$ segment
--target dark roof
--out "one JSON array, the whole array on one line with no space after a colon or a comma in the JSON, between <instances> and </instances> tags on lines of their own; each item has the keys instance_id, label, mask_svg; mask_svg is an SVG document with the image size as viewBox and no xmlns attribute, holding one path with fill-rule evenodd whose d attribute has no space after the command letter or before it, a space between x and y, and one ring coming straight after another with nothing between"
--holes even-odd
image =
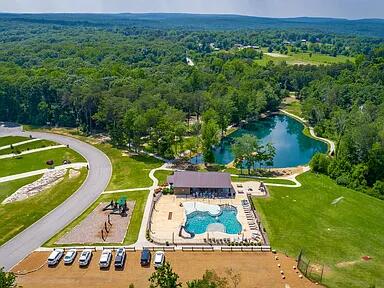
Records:
<instances>
[{"instance_id":1,"label":"dark roof","mask_svg":"<svg viewBox=\"0 0 384 288\"><path fill-rule=\"evenodd\" d=\"M173 185L173 187L194 188L232 188L231 181L231 177L229 173L213 172L203 172L181 171L175 171L174 175L168 176L168 183Z\"/></svg>"}]
</instances>

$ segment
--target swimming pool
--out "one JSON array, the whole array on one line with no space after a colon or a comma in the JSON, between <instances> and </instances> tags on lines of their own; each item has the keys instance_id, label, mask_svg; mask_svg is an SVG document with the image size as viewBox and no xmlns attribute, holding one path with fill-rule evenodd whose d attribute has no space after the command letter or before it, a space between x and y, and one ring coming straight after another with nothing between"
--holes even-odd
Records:
<instances>
[{"instance_id":1,"label":"swimming pool","mask_svg":"<svg viewBox=\"0 0 384 288\"><path fill-rule=\"evenodd\" d=\"M201 234L207 232L221 232L229 234L237 234L242 231L242 227L240 223L237 219L237 209L232 206L220 206L221 210L220 214L216 216L212 216L209 212L205 211L195 211L191 213L187 214L187 217L185 225L185 229L188 233L195 234Z\"/></svg>"}]
</instances>

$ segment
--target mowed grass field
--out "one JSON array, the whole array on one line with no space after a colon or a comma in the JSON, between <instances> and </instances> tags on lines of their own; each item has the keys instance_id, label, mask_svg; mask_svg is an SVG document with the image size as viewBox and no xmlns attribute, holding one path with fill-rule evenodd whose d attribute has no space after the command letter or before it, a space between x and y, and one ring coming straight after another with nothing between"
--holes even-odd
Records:
<instances>
[{"instance_id":1,"label":"mowed grass field","mask_svg":"<svg viewBox=\"0 0 384 288\"><path fill-rule=\"evenodd\" d=\"M111 161L112 165L112 177L106 190L112 190L134 188L142 188L152 186L152 181L149 177L149 172L153 169L161 166L163 162L150 156L129 154L126 151L113 147L109 144L96 144L93 145L103 151Z\"/></svg>"},{"instance_id":2,"label":"mowed grass field","mask_svg":"<svg viewBox=\"0 0 384 288\"><path fill-rule=\"evenodd\" d=\"M39 140L32 142L16 146L13 147L13 149L9 148L1 150L0 151L0 155L4 155L14 153L17 151L18 152L22 152L30 150L42 148L50 146L60 145L60 144L47 140Z\"/></svg>"},{"instance_id":3,"label":"mowed grass field","mask_svg":"<svg viewBox=\"0 0 384 288\"><path fill-rule=\"evenodd\" d=\"M47 168L49 166L45 163L49 160L53 160L55 165L62 165L63 160L70 160L72 163L77 162L87 162L81 155L69 148L57 148L53 149L19 156L11 158L0 159L0 177L2 177L16 174Z\"/></svg>"},{"instance_id":4,"label":"mowed grass field","mask_svg":"<svg viewBox=\"0 0 384 288\"><path fill-rule=\"evenodd\" d=\"M269 187L271 198L254 198L254 202L269 236L272 247L293 257L297 257L302 248L305 255L311 262L325 265L324 274L324 284L330 287L384 287L384 251L383 247L384 231L384 201L366 195L338 185L328 177L308 172L296 178L304 185L299 188L290 189L282 187ZM362 260L363 255L373 257L368 261ZM337 198L342 199L336 204L331 204Z\"/></svg>"},{"instance_id":5,"label":"mowed grass field","mask_svg":"<svg viewBox=\"0 0 384 288\"><path fill-rule=\"evenodd\" d=\"M29 138L20 136L3 136L5 137L0 137L0 147L6 146L12 144L19 142L21 142L29 140Z\"/></svg>"},{"instance_id":6,"label":"mowed grass field","mask_svg":"<svg viewBox=\"0 0 384 288\"><path fill-rule=\"evenodd\" d=\"M167 181L167 177L171 175L173 175L174 171L164 170L157 170L154 174L154 175L159 181L159 185L165 184Z\"/></svg>"},{"instance_id":7,"label":"mowed grass field","mask_svg":"<svg viewBox=\"0 0 384 288\"><path fill-rule=\"evenodd\" d=\"M123 149L121 149L114 147L110 144L106 143L100 143L100 141L94 138L80 135L78 131L74 129L58 128L46 129L37 127L25 126L25 129L48 132L69 136L81 140L94 146L104 152L110 160L112 164L112 177L106 190L110 191L113 190L135 188L144 188L152 185L152 181L149 177L149 172L153 169L161 166L163 162L153 157L141 154L132 154Z\"/></svg>"},{"instance_id":8,"label":"mowed grass field","mask_svg":"<svg viewBox=\"0 0 384 288\"><path fill-rule=\"evenodd\" d=\"M61 231L44 244L44 246L55 246L55 242L68 232L70 231L83 220L98 206L100 202L109 202L113 200L117 201L120 197L126 197L128 201L135 201L135 205L126 236L124 240L124 245L129 245L135 243L138 237L139 232L147 198L149 191L130 191L132 192L120 193L102 194L91 206L76 219ZM72 246L70 245L59 245L62 246ZM102 244L105 245L114 245L112 244Z\"/></svg>"},{"instance_id":9,"label":"mowed grass field","mask_svg":"<svg viewBox=\"0 0 384 288\"><path fill-rule=\"evenodd\" d=\"M341 55L338 55L335 57L328 55L313 53L311 57L310 53L299 52L295 53L290 52L286 55L281 54L275 51L269 55L264 53L267 53L267 49L263 49L264 54L262 59L255 60L255 63L265 66L270 61L277 63L285 62L289 65L320 65L325 64L323 65L339 63L344 63L348 61L354 61L354 58Z\"/></svg>"},{"instance_id":10,"label":"mowed grass field","mask_svg":"<svg viewBox=\"0 0 384 288\"><path fill-rule=\"evenodd\" d=\"M63 202L79 188L87 176L87 170L82 168L79 176L71 179L70 180L67 172L67 174L62 182L30 198L25 200L2 205L0 203L0 217L1 221L0 230L0 245L3 244L38 220ZM17 180L0 184L0 199L4 200L8 196L15 192L19 188L34 181L40 177L35 176L19 180Z\"/></svg>"},{"instance_id":11,"label":"mowed grass field","mask_svg":"<svg viewBox=\"0 0 384 288\"><path fill-rule=\"evenodd\" d=\"M0 203L20 188L39 179L42 175L35 175L37 176L33 176L16 180L0 183Z\"/></svg>"}]
</instances>

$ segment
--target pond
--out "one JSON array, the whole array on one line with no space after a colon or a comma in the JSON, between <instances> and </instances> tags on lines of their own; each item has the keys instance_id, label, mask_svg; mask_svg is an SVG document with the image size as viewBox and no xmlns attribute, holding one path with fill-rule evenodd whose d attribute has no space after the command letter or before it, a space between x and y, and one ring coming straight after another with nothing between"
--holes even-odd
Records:
<instances>
[{"instance_id":1,"label":"pond","mask_svg":"<svg viewBox=\"0 0 384 288\"><path fill-rule=\"evenodd\" d=\"M327 150L327 144L307 136L303 134L304 127L302 123L288 116L279 114L250 123L237 130L229 136L223 139L218 148L214 148L215 164L227 164L233 161L234 157L231 150L231 146L235 139L245 134L250 134L256 136L263 145L271 142L276 149L276 154L273 165L274 168L295 167L301 165L307 164L316 152L321 152L325 153ZM201 154L191 159L191 163L196 164L203 163L203 158Z\"/></svg>"}]
</instances>

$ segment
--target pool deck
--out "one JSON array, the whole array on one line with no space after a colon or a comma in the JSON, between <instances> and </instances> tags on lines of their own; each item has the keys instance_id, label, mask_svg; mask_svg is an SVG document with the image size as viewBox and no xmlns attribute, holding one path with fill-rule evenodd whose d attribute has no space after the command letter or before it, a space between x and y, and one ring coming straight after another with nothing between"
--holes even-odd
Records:
<instances>
[{"instance_id":1,"label":"pool deck","mask_svg":"<svg viewBox=\"0 0 384 288\"><path fill-rule=\"evenodd\" d=\"M155 205L154 208L151 220L151 231L150 235L153 240L158 243L191 244L206 244L208 239L227 239L233 242L237 242L243 239L251 239L254 230L251 230L244 210L241 201L247 199L246 193L242 194L237 194L235 198L231 199L216 199L196 198L188 196L170 195L163 195ZM229 234L221 232L208 232L200 234L196 234L194 238L187 238L179 236L181 226L184 225L186 218L185 208L183 206L185 202L197 202L215 205L231 205L237 208L238 213L237 218L242 226L242 232L239 234ZM168 216L172 214L172 218Z\"/></svg>"}]
</instances>

